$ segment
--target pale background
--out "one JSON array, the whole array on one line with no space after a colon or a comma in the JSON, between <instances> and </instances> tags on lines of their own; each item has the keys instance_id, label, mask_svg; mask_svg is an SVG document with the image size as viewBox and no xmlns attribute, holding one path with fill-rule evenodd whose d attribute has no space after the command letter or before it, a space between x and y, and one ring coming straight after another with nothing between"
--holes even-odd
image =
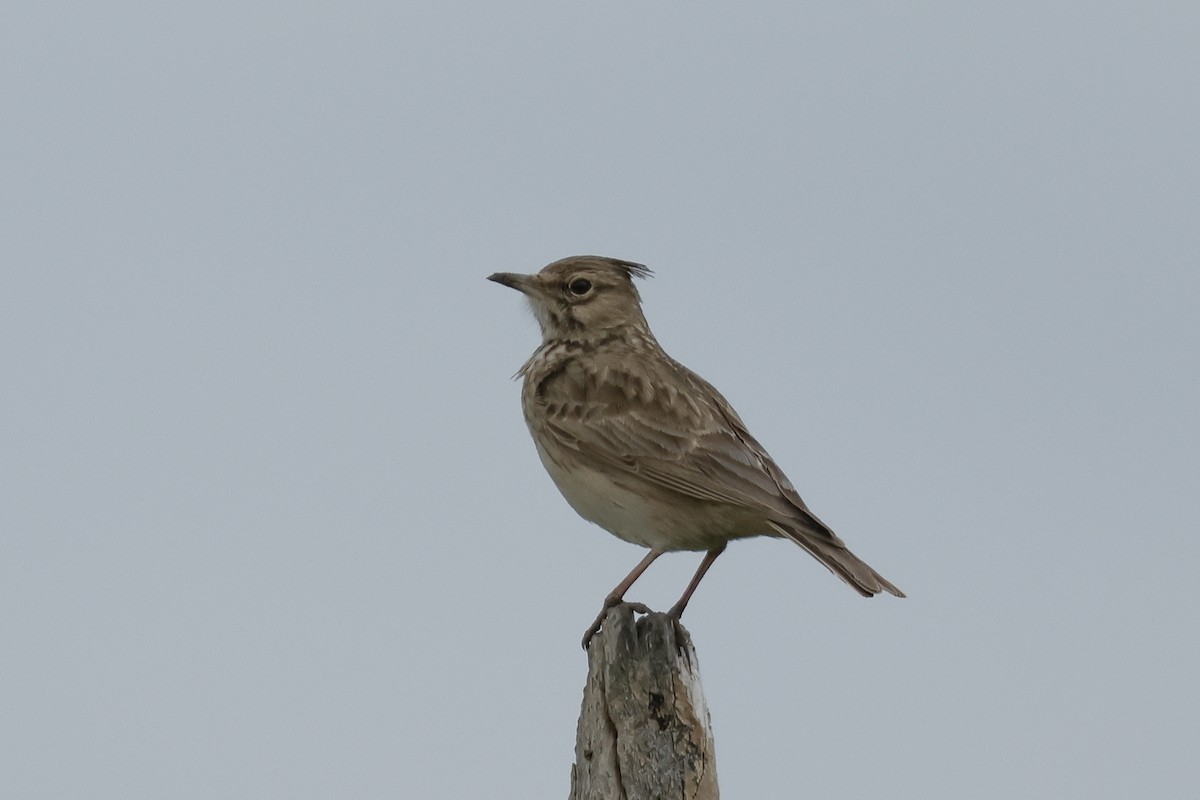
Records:
<instances>
[{"instance_id":1,"label":"pale background","mask_svg":"<svg viewBox=\"0 0 1200 800\"><path fill-rule=\"evenodd\" d=\"M721 784L726 798L1192 798L1200 778L1199 601L1200 7L1197 3L363 3L12 3L0 23L0 790L3 798L564 798L586 661L576 642L605 594L643 553L576 518L542 472L521 420L513 374L538 341L518 295L483 279L494 270L530 271L567 254L596 253L647 262L659 275L642 286L649 319L666 349L721 388L820 515L910 598L864 601L785 541L739 542L718 562L688 611L715 727ZM630 595L663 609L672 602L700 557L665 557Z\"/></svg>"}]
</instances>

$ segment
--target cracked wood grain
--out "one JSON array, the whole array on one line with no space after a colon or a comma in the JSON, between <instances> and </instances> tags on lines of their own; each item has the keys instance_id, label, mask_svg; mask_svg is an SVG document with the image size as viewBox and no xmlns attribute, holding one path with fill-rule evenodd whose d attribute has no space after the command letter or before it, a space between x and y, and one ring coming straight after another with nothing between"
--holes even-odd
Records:
<instances>
[{"instance_id":1,"label":"cracked wood grain","mask_svg":"<svg viewBox=\"0 0 1200 800\"><path fill-rule=\"evenodd\" d=\"M572 767L570 800L717 800L718 791L711 723L703 695L695 652L688 632L664 613L652 613L635 621L633 609L623 603L610 610L600 633L593 638L588 653L588 674L578 726L575 759Z\"/></svg>"}]
</instances>

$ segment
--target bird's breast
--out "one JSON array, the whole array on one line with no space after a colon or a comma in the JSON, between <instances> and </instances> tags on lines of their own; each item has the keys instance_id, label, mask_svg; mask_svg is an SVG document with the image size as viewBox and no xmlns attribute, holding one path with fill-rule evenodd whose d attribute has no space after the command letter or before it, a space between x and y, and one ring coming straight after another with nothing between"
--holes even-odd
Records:
<instances>
[{"instance_id":1,"label":"bird's breast","mask_svg":"<svg viewBox=\"0 0 1200 800\"><path fill-rule=\"evenodd\" d=\"M764 534L767 530L762 518L735 507L697 500L637 479L617 480L606 472L592 468L573 458L564 458L562 453L550 454L534 436L539 456L546 470L568 504L583 518L600 526L622 540L645 547L669 551L684 550L707 550L732 539Z\"/></svg>"}]
</instances>

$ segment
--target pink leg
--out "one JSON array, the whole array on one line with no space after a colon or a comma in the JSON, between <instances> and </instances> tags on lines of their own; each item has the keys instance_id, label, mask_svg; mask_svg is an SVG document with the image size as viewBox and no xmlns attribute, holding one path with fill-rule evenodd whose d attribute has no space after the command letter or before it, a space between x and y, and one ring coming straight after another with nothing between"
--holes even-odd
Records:
<instances>
[{"instance_id":1,"label":"pink leg","mask_svg":"<svg viewBox=\"0 0 1200 800\"><path fill-rule=\"evenodd\" d=\"M585 633L582 642L582 647L586 650L592 637L598 632L609 609L621 603L625 594L634 583L664 551L652 549L614 589L607 595L600 613ZM642 606L638 609L641 613L649 613L649 609Z\"/></svg>"},{"instance_id":2,"label":"pink leg","mask_svg":"<svg viewBox=\"0 0 1200 800\"><path fill-rule=\"evenodd\" d=\"M668 611L668 615L677 620L681 618L683 612L704 575L719 556L725 550L725 543L708 551L683 594L674 606Z\"/></svg>"}]
</instances>

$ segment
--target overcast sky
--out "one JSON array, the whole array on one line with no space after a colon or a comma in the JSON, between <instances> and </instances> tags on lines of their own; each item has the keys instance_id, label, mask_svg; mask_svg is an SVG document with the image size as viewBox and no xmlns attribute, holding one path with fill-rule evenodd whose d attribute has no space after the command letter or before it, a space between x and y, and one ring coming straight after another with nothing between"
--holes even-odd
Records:
<instances>
[{"instance_id":1,"label":"overcast sky","mask_svg":"<svg viewBox=\"0 0 1200 800\"><path fill-rule=\"evenodd\" d=\"M648 318L666 350L721 388L821 518L910 597L862 600L798 548L778 539L734 543L702 584L683 619L695 640L715 731L720 782L726 798L1191 798L1200 782L1200 645L1196 580L1200 559L1200 6L1195 3L421 3L8 3L0 27L0 791L5 798L565 798L586 662L577 642L608 591L644 553L576 517L542 471L522 421L513 374L539 341L519 295L483 279L494 270L531 272L562 256L592 252L646 263L658 274L641 286ZM663 557L629 594L660 609L672 604L701 556Z\"/></svg>"}]
</instances>

